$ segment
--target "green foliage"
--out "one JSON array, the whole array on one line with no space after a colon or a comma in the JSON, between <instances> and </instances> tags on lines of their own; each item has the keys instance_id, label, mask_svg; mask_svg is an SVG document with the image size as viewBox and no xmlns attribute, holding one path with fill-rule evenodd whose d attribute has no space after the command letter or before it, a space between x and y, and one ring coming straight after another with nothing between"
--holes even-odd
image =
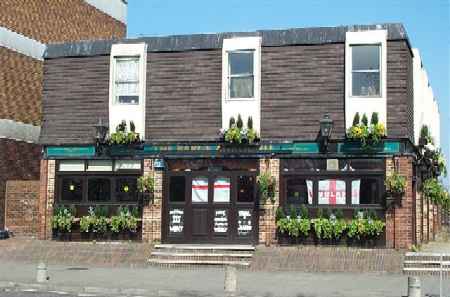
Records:
<instances>
[{"instance_id":1,"label":"green foliage","mask_svg":"<svg viewBox=\"0 0 450 297\"><path fill-rule=\"evenodd\" d=\"M224 138L225 142L236 144L246 143L251 144L256 142L259 140L258 135L256 131L253 127L253 121L251 117L248 118L247 124L247 128L243 128L243 121L241 116L239 113L237 122L235 122L234 117L231 117L229 123L229 128L223 132L224 134Z\"/></svg>"},{"instance_id":2,"label":"green foliage","mask_svg":"<svg viewBox=\"0 0 450 297\"><path fill-rule=\"evenodd\" d=\"M305 205L302 204L300 208L300 217L303 219L308 219L309 217L309 212Z\"/></svg>"},{"instance_id":3,"label":"green foliage","mask_svg":"<svg viewBox=\"0 0 450 297\"><path fill-rule=\"evenodd\" d=\"M106 233L108 229L108 225L109 225L107 217L108 212L107 207L97 206L94 208L90 207L88 211L88 215L84 216L80 219L80 231L83 232Z\"/></svg>"},{"instance_id":4,"label":"green foliage","mask_svg":"<svg viewBox=\"0 0 450 297\"><path fill-rule=\"evenodd\" d=\"M249 130L253 129L253 120L251 116L249 116L247 122L247 127Z\"/></svg>"},{"instance_id":5,"label":"green foliage","mask_svg":"<svg viewBox=\"0 0 450 297\"><path fill-rule=\"evenodd\" d=\"M385 127L383 123L379 123L378 113L374 112L372 115L370 127L368 124L368 120L366 115L364 113L360 123L359 118L359 114L355 114L352 127L347 130L347 137L351 139L360 141L363 149L368 149L373 146L379 143L386 135L386 131Z\"/></svg>"},{"instance_id":6,"label":"green foliage","mask_svg":"<svg viewBox=\"0 0 450 297\"><path fill-rule=\"evenodd\" d=\"M339 240L344 234L347 229L347 224L345 220L343 219L338 219L333 223L332 228L333 226L332 232L333 238L337 240Z\"/></svg>"},{"instance_id":7,"label":"green foliage","mask_svg":"<svg viewBox=\"0 0 450 297\"><path fill-rule=\"evenodd\" d=\"M396 172L392 173L386 177L385 181L386 191L390 193L397 194L401 194L405 193L406 187L406 179L405 177L400 175Z\"/></svg>"},{"instance_id":8,"label":"green foliage","mask_svg":"<svg viewBox=\"0 0 450 297\"><path fill-rule=\"evenodd\" d=\"M307 237L311 228L311 224L309 219L297 218L298 217L292 218L293 217L287 218L286 217L279 219L277 222L277 227L281 234L286 234L286 232L289 236L297 238L297 237L302 236Z\"/></svg>"},{"instance_id":9,"label":"green foliage","mask_svg":"<svg viewBox=\"0 0 450 297\"><path fill-rule=\"evenodd\" d=\"M74 216L75 211L73 207L67 208L69 207L59 206L54 209L54 213L52 219L52 228L55 230L62 232L71 232L73 222L75 217Z\"/></svg>"},{"instance_id":10,"label":"green foliage","mask_svg":"<svg viewBox=\"0 0 450 297\"><path fill-rule=\"evenodd\" d=\"M238 116L236 124L237 128L239 128L241 131L243 127L243 122L242 118L240 114L238 114Z\"/></svg>"},{"instance_id":11,"label":"green foliage","mask_svg":"<svg viewBox=\"0 0 450 297\"><path fill-rule=\"evenodd\" d=\"M143 175L145 176L140 176L137 180L137 187L139 192L144 193L153 193L154 189L154 179L152 176L148 175Z\"/></svg>"},{"instance_id":12,"label":"green foliage","mask_svg":"<svg viewBox=\"0 0 450 297\"><path fill-rule=\"evenodd\" d=\"M443 208L448 210L450 207L450 196L449 194L444 187L441 182L439 182L437 178L431 178L426 180L425 180L423 184L422 185L422 192L427 199L434 204L442 206Z\"/></svg>"},{"instance_id":13,"label":"green foliage","mask_svg":"<svg viewBox=\"0 0 450 297\"><path fill-rule=\"evenodd\" d=\"M366 114L364 113L361 119L361 124L365 126L368 126L368 119Z\"/></svg>"},{"instance_id":14,"label":"green foliage","mask_svg":"<svg viewBox=\"0 0 450 297\"><path fill-rule=\"evenodd\" d=\"M428 126L426 125L422 125L420 132L420 138L426 139L428 143L433 144L434 142L433 138L432 137Z\"/></svg>"},{"instance_id":15,"label":"green foliage","mask_svg":"<svg viewBox=\"0 0 450 297\"><path fill-rule=\"evenodd\" d=\"M277 222L281 219L286 218L286 216L284 211L282 207L277 207L276 212L276 222Z\"/></svg>"},{"instance_id":16,"label":"green foliage","mask_svg":"<svg viewBox=\"0 0 450 297\"><path fill-rule=\"evenodd\" d=\"M358 126L360 123L360 117L359 112L356 112L355 117L354 115L353 124L351 125L355 126Z\"/></svg>"},{"instance_id":17,"label":"green foliage","mask_svg":"<svg viewBox=\"0 0 450 297\"><path fill-rule=\"evenodd\" d=\"M224 137L226 142L238 144L241 144L242 142L241 133L240 129L234 125L225 131L225 135Z\"/></svg>"},{"instance_id":18,"label":"green foliage","mask_svg":"<svg viewBox=\"0 0 450 297\"><path fill-rule=\"evenodd\" d=\"M110 135L109 144L112 145L122 145L138 143L140 140L139 133L135 133L135 127L134 123L130 120L130 130L128 133L127 129L127 125L125 121L123 121L116 127L116 131Z\"/></svg>"},{"instance_id":19,"label":"green foliage","mask_svg":"<svg viewBox=\"0 0 450 297\"><path fill-rule=\"evenodd\" d=\"M271 176L268 172L265 172L260 174L257 178L258 188L260 196L261 201L264 203L268 201L274 202L275 196L275 191L276 181L275 177Z\"/></svg>"},{"instance_id":20,"label":"green foliage","mask_svg":"<svg viewBox=\"0 0 450 297\"><path fill-rule=\"evenodd\" d=\"M379 119L378 114L377 112L373 112L371 118L371 125L377 125L379 123Z\"/></svg>"},{"instance_id":21,"label":"green foliage","mask_svg":"<svg viewBox=\"0 0 450 297\"><path fill-rule=\"evenodd\" d=\"M292 203L289 208L289 217L294 219L297 218L297 210L296 208Z\"/></svg>"},{"instance_id":22,"label":"green foliage","mask_svg":"<svg viewBox=\"0 0 450 297\"><path fill-rule=\"evenodd\" d=\"M229 120L229 128L233 128L231 127L235 126L236 122L234 117L231 117Z\"/></svg>"},{"instance_id":23,"label":"green foliage","mask_svg":"<svg viewBox=\"0 0 450 297\"><path fill-rule=\"evenodd\" d=\"M385 223L379 219L374 211L366 212L355 210L354 219L348 221L344 219L342 211L338 210L331 214L327 219L327 214L318 210L316 218L309 220L303 209L300 209L301 216L297 216L297 209L292 204L290 207L290 216L286 217L282 210L277 210L277 228L281 234L287 234L293 238L304 237L308 237L312 230L318 239L324 239L328 240L332 239L339 240L345 236L359 240L379 237L383 232L385 227Z\"/></svg>"},{"instance_id":24,"label":"green foliage","mask_svg":"<svg viewBox=\"0 0 450 297\"><path fill-rule=\"evenodd\" d=\"M326 218L322 217L318 217L318 218L312 220L312 222L314 229L316 237L320 239L332 239L333 233L333 226L330 220Z\"/></svg>"},{"instance_id":25,"label":"green foliage","mask_svg":"<svg viewBox=\"0 0 450 297\"><path fill-rule=\"evenodd\" d=\"M137 232L138 217L138 212L137 208L134 208L130 211L129 207L119 207L117 214L117 215L111 217L110 226L112 232L117 233L125 231Z\"/></svg>"}]
</instances>

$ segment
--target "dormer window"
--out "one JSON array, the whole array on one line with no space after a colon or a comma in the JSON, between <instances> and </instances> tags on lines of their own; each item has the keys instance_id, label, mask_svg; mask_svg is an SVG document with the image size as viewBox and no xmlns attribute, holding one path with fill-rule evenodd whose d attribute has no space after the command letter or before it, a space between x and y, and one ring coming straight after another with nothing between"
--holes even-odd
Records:
<instances>
[{"instance_id":1,"label":"dormer window","mask_svg":"<svg viewBox=\"0 0 450 297\"><path fill-rule=\"evenodd\" d=\"M139 104L139 57L115 57L114 88L115 103L120 104Z\"/></svg>"},{"instance_id":2,"label":"dormer window","mask_svg":"<svg viewBox=\"0 0 450 297\"><path fill-rule=\"evenodd\" d=\"M380 71L381 73L380 64L381 52L380 45L351 45L352 57L352 96L361 97L380 97Z\"/></svg>"},{"instance_id":3,"label":"dormer window","mask_svg":"<svg viewBox=\"0 0 450 297\"><path fill-rule=\"evenodd\" d=\"M229 98L232 99L247 98L245 99L254 98L254 50L241 50L239 51L234 51L228 52L228 60L229 64L228 71L228 90Z\"/></svg>"}]
</instances>

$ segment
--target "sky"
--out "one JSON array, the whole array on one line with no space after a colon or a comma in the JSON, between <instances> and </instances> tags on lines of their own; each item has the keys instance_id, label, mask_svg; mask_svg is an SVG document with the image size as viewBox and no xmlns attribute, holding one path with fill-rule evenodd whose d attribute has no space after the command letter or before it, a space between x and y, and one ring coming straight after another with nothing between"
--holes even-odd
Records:
<instances>
[{"instance_id":1,"label":"sky","mask_svg":"<svg viewBox=\"0 0 450 297\"><path fill-rule=\"evenodd\" d=\"M447 157L450 161L450 9L450 0L342 0L338 1L324 0L224 0L128 0L128 37L172 35L176 34L207 33L237 31L253 31L263 29L278 29L300 27L331 26L358 24L372 24L388 22L399 22L404 24L412 45L420 50L424 67L426 68L435 97L438 100L441 114L441 145Z\"/></svg>"}]
</instances>

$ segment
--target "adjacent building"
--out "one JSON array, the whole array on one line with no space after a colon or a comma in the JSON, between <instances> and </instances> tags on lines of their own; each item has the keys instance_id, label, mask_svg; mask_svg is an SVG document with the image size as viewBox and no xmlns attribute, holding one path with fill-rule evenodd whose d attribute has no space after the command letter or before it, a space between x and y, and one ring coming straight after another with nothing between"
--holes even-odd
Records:
<instances>
[{"instance_id":1,"label":"adjacent building","mask_svg":"<svg viewBox=\"0 0 450 297\"><path fill-rule=\"evenodd\" d=\"M417 194L422 177L416 165L418 137L421 125L428 124L438 145L439 141L439 114L416 50L412 49L405 29L401 23L320 28L304 28L236 33L203 34L130 39L74 42L48 45L44 55L43 113L40 140L44 152L41 164L41 203L44 207L40 228L41 238L52 238L51 217L54 206L73 205L79 218L92 206L106 206L112 215L120 206L138 207L140 211L140 233L144 241L171 243L276 243L275 211L277 207L305 206L313 217L319 209L341 210L346 217L352 217L357 209L371 210L387 224L380 245L393 248L408 248L413 244L431 239L439 224L438 209ZM345 136L357 113L370 119L375 112L386 130L386 137L369 149ZM107 126L111 135L123 122L134 127L144 144L112 145L96 135L102 124ZM400 205L386 208L385 176L395 171L407 178L406 190ZM275 180L273 201L261 200L256 178L266 172ZM137 190L137 178L144 175L154 177L155 189L152 201L140 200ZM223 138L223 131L236 126L232 119L243 121L244 143L231 143ZM251 141L248 132L252 128L260 140Z\"/></svg>"},{"instance_id":2,"label":"adjacent building","mask_svg":"<svg viewBox=\"0 0 450 297\"><path fill-rule=\"evenodd\" d=\"M36 235L38 228L38 198L31 195L39 185L38 181L42 147L38 143L42 118L42 100L44 69L44 54L47 44L62 42L99 39L120 39L126 37L126 19L127 3L123 0L102 1L98 0L74 0L68 1L48 0L1 0L0 5L0 171L0 229L6 227L18 234ZM7 184L10 180L10 197L6 200ZM26 180L30 182L15 183Z\"/></svg>"}]
</instances>

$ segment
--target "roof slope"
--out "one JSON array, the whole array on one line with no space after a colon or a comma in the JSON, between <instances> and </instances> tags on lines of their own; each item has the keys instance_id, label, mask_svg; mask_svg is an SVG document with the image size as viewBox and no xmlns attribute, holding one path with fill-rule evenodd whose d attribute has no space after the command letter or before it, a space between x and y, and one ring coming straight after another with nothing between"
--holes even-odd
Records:
<instances>
[{"instance_id":1,"label":"roof slope","mask_svg":"<svg viewBox=\"0 0 450 297\"><path fill-rule=\"evenodd\" d=\"M251 32L231 32L207 34L176 35L172 36L156 37L146 37L130 39L116 40L105 40L52 44L48 45L47 49L44 56L47 59L63 57L106 55L110 53L111 45L119 43L136 43L143 42L147 43L149 52L173 52L195 50L216 49L221 48L223 39L233 37L262 36L262 46L274 46L320 44L345 42L345 36L347 31L363 31L379 29L386 29L388 32L388 40L407 40L409 44L407 33L403 25L398 23L389 23L387 24L365 25L355 25L331 27L298 28L279 30L262 30Z\"/></svg>"}]
</instances>

